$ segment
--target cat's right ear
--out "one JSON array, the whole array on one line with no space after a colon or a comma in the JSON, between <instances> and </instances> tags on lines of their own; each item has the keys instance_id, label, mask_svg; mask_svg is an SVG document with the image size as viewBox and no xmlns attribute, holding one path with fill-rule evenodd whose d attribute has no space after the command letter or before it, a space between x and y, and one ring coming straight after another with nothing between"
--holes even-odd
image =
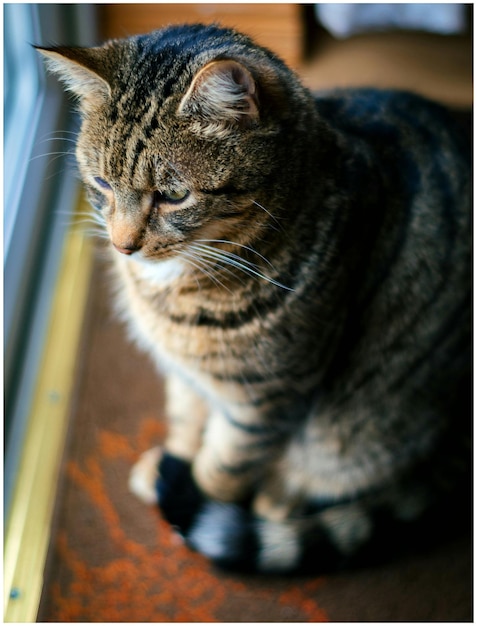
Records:
<instances>
[{"instance_id":1,"label":"cat's right ear","mask_svg":"<svg viewBox=\"0 0 477 626\"><path fill-rule=\"evenodd\" d=\"M259 113L256 83L250 71L237 61L229 59L223 59L210 62L198 72L180 104L178 110L178 114L195 120L195 127L202 133L206 135L219 135L234 127L247 128L255 124L259 119Z\"/></svg>"},{"instance_id":2,"label":"cat's right ear","mask_svg":"<svg viewBox=\"0 0 477 626\"><path fill-rule=\"evenodd\" d=\"M72 92L78 97L83 108L87 109L91 105L97 105L108 100L111 94L110 87L104 75L104 63L103 58L106 51L102 48L77 48L59 47L47 48L36 46L34 47L45 57L47 69L51 72L57 74L68 90Z\"/></svg>"}]
</instances>

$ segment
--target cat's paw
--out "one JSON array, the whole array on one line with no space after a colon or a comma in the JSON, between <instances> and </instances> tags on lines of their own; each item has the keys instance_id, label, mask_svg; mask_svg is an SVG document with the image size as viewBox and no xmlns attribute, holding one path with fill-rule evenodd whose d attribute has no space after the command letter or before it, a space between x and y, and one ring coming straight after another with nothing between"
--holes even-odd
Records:
<instances>
[{"instance_id":1,"label":"cat's paw","mask_svg":"<svg viewBox=\"0 0 477 626\"><path fill-rule=\"evenodd\" d=\"M162 447L155 447L143 453L131 470L128 483L130 492L143 502L150 505L157 504L158 500L156 488L156 483L159 475L158 468L159 462L162 456Z\"/></svg>"}]
</instances>

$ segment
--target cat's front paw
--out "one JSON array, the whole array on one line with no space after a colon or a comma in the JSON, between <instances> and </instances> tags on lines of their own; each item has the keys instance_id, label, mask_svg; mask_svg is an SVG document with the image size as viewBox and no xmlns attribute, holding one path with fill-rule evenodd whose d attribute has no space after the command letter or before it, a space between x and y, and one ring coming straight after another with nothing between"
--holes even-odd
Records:
<instances>
[{"instance_id":1,"label":"cat's front paw","mask_svg":"<svg viewBox=\"0 0 477 626\"><path fill-rule=\"evenodd\" d=\"M159 462L162 456L162 451L161 447L155 447L143 453L139 459L132 468L129 476L129 480L128 484L130 492L132 493L145 504L157 504L158 501L156 487L156 483L159 475L158 470Z\"/></svg>"}]
</instances>

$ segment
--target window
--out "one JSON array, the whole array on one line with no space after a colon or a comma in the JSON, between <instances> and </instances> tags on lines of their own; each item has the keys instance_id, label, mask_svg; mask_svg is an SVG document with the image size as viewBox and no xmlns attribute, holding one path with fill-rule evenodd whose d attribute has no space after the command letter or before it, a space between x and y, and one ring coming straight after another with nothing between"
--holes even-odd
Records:
<instances>
[{"instance_id":1,"label":"window","mask_svg":"<svg viewBox=\"0 0 477 626\"><path fill-rule=\"evenodd\" d=\"M4 9L4 334L5 434L5 509L7 513L23 441L32 393L35 382L64 238L77 197L78 187L74 170L74 159L63 153L71 153L73 144L70 140L75 121L62 90L55 78L46 76L41 59L31 44L49 45L53 42L75 45L94 45L95 5L5 4Z\"/></svg>"}]
</instances>

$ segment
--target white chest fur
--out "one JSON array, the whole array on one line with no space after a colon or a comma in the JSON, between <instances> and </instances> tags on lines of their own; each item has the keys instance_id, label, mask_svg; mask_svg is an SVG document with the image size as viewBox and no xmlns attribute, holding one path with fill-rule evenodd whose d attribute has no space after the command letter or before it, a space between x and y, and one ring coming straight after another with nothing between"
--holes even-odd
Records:
<instances>
[{"instance_id":1,"label":"white chest fur","mask_svg":"<svg viewBox=\"0 0 477 626\"><path fill-rule=\"evenodd\" d=\"M160 286L168 284L180 277L185 272L186 267L183 261L177 257L160 261L149 261L137 255L126 260L135 264L138 275L145 280Z\"/></svg>"},{"instance_id":2,"label":"white chest fur","mask_svg":"<svg viewBox=\"0 0 477 626\"><path fill-rule=\"evenodd\" d=\"M179 365L176 356L176 349L177 337L170 332L170 327L167 317L162 315L162 297L167 298L167 292L171 289L174 294L174 283L181 283L180 279L188 270L187 265L178 257L161 261L151 261L143 258L138 254L127 257L116 253L114 257L119 280L117 284L116 303L116 310L120 317L127 323L130 336L141 348L150 353L160 370L165 372L177 369Z\"/></svg>"}]
</instances>

